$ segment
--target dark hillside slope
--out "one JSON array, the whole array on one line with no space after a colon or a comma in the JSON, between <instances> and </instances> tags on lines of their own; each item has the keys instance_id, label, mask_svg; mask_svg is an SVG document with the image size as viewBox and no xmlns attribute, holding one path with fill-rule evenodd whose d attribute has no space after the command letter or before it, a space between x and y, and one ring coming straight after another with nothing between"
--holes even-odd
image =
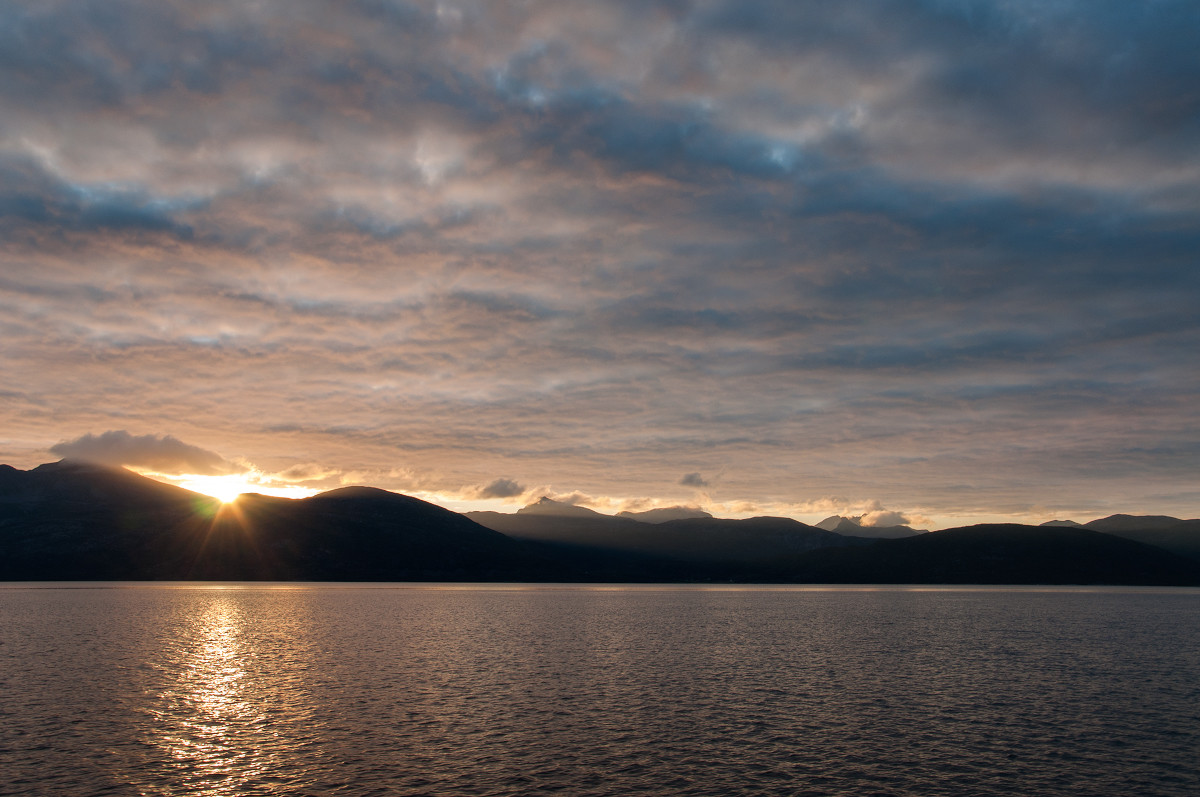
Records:
<instances>
[{"instance_id":1,"label":"dark hillside slope","mask_svg":"<svg viewBox=\"0 0 1200 797\"><path fill-rule=\"evenodd\" d=\"M95 579L179 577L179 558L186 556L183 542L201 535L220 508L220 501L117 469L63 460L23 472L6 466L0 474L0 579Z\"/></svg>"},{"instance_id":2,"label":"dark hillside slope","mask_svg":"<svg viewBox=\"0 0 1200 797\"><path fill-rule=\"evenodd\" d=\"M575 546L605 551L656 557L674 562L713 563L742 565L765 562L821 548L863 544L863 540L812 527L789 518L763 517L744 519L690 518L651 523L584 511L588 514L558 515L519 512L514 514L474 512L467 515L481 524L518 539Z\"/></svg>"},{"instance_id":3,"label":"dark hillside slope","mask_svg":"<svg viewBox=\"0 0 1200 797\"><path fill-rule=\"evenodd\" d=\"M1200 585L1200 564L1157 548L1088 529L997 524L986 524L929 533L898 540L883 540L867 547L817 551L792 561L780 575L799 582L856 583L1030 584Z\"/></svg>"},{"instance_id":4,"label":"dark hillside slope","mask_svg":"<svg viewBox=\"0 0 1200 797\"><path fill-rule=\"evenodd\" d=\"M747 519L696 518L671 521L653 526L650 532L644 532L628 544L636 544L646 552L696 561L729 562L744 564L763 563L817 549L861 544L861 540L809 526L789 518L773 517L756 517Z\"/></svg>"},{"instance_id":5,"label":"dark hillside slope","mask_svg":"<svg viewBox=\"0 0 1200 797\"><path fill-rule=\"evenodd\" d=\"M1182 520L1172 517L1115 515L1084 524L1087 528L1162 548L1169 551L1195 560L1200 561L1200 519Z\"/></svg>"},{"instance_id":6,"label":"dark hillside slope","mask_svg":"<svg viewBox=\"0 0 1200 797\"><path fill-rule=\"evenodd\" d=\"M456 513L412 497L366 487L347 487L295 502L286 525L301 551L307 577L358 580L478 580L534 578L552 563L530 556L526 547L504 535L484 527Z\"/></svg>"},{"instance_id":7,"label":"dark hillside slope","mask_svg":"<svg viewBox=\"0 0 1200 797\"><path fill-rule=\"evenodd\" d=\"M566 515L507 513L477 511L465 513L466 517L481 525L514 538L547 542L574 544L596 547L620 547L617 543L654 526L632 520L594 513L587 515Z\"/></svg>"}]
</instances>

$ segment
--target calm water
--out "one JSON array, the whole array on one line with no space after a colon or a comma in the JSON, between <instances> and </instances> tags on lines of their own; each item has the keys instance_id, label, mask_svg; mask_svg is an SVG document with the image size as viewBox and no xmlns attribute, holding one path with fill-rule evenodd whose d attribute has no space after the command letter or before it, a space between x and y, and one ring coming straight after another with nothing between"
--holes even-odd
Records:
<instances>
[{"instance_id":1,"label":"calm water","mask_svg":"<svg viewBox=\"0 0 1200 797\"><path fill-rule=\"evenodd\" d=\"M439 586L79 586L0 585L0 794L92 795L405 794L450 795L570 794L925 795L1194 795L1200 793L1200 590L883 589Z\"/></svg>"}]
</instances>

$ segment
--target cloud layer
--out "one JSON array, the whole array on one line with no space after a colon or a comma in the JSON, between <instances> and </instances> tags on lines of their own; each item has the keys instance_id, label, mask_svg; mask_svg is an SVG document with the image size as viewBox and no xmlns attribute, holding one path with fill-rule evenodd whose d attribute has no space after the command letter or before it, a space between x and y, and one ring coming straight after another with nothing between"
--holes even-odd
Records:
<instances>
[{"instance_id":1,"label":"cloud layer","mask_svg":"<svg viewBox=\"0 0 1200 797\"><path fill-rule=\"evenodd\" d=\"M1194 2L1086 2L641 3L155 2L8 3L0 12L0 428L3 460L34 465L55 442L109 428L176 436L281 472L358 474L384 487L503 494L532 483L623 499L692 500L704 474L722 473L712 500L795 507L832 495L938 516L1134 511L1200 515L1200 377L1194 358L1200 347L1200 55Z\"/></svg>"}]
</instances>

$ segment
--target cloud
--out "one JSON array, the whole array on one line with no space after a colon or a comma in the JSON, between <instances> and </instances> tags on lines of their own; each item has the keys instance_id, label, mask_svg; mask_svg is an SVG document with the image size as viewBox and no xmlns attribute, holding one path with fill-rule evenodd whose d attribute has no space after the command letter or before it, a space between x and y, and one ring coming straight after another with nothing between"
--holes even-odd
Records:
<instances>
[{"instance_id":1,"label":"cloud","mask_svg":"<svg viewBox=\"0 0 1200 797\"><path fill-rule=\"evenodd\" d=\"M543 497L559 503L588 508L598 512L611 514L618 510L622 504L623 500L608 496L595 496L580 491L562 492L557 491L550 485L528 488L524 494L528 496L527 503L533 503Z\"/></svg>"},{"instance_id":2,"label":"cloud","mask_svg":"<svg viewBox=\"0 0 1200 797\"><path fill-rule=\"evenodd\" d=\"M164 474L220 475L246 470L228 461L217 453L185 443L170 435L162 436L152 435L135 436L124 430L111 430L97 436L90 433L70 441L61 442L51 447L50 452L65 458L85 460L113 466L130 466L149 469Z\"/></svg>"},{"instance_id":3,"label":"cloud","mask_svg":"<svg viewBox=\"0 0 1200 797\"><path fill-rule=\"evenodd\" d=\"M5 379L27 398L0 405L0 428L21 430L7 446L27 463L70 429L159 428L220 444L259 463L322 462L287 470L297 479L322 472L392 488L458 494L516 466L527 484L571 483L590 496L644 496L644 484L665 485L654 506L681 503L727 465L729 501L800 513L804 495L842 495L865 483L884 503L929 511L1016 511L1078 493L1087 507L1150 500L1140 480L1152 476L1171 500L1147 510L1194 515L1197 433L1200 428L1194 352L1200 348L1200 134L1193 2L870 2L548 3L389 3L84 1L72 4L14 3L0 12L0 319ZM828 512L862 514L864 504L849 500ZM698 470L679 481L678 462Z\"/></svg>"},{"instance_id":4,"label":"cloud","mask_svg":"<svg viewBox=\"0 0 1200 797\"><path fill-rule=\"evenodd\" d=\"M876 510L865 514L858 518L860 525L868 527L884 527L900 525L909 525L911 522L907 516L899 512L886 510Z\"/></svg>"},{"instance_id":5,"label":"cloud","mask_svg":"<svg viewBox=\"0 0 1200 797\"><path fill-rule=\"evenodd\" d=\"M292 466L278 472L270 474L273 479L291 483L322 482L341 476L341 471L325 467L315 463L305 463Z\"/></svg>"},{"instance_id":6,"label":"cloud","mask_svg":"<svg viewBox=\"0 0 1200 797\"><path fill-rule=\"evenodd\" d=\"M481 499L494 498L509 498L518 497L526 493L526 488L514 480L505 478L497 478L488 484L474 488L471 492L473 496Z\"/></svg>"},{"instance_id":7,"label":"cloud","mask_svg":"<svg viewBox=\"0 0 1200 797\"><path fill-rule=\"evenodd\" d=\"M191 240L194 230L178 218L196 203L186 198L155 196L144 188L96 183L71 183L47 172L43 165L28 156L0 152L0 228L15 236L47 230L82 236L90 234L112 234L129 236L165 234L181 240Z\"/></svg>"},{"instance_id":8,"label":"cloud","mask_svg":"<svg viewBox=\"0 0 1200 797\"><path fill-rule=\"evenodd\" d=\"M549 492L544 495L557 502L571 505L589 507L597 509L608 507L609 500L602 497L598 498L578 491L573 491L568 493Z\"/></svg>"}]
</instances>

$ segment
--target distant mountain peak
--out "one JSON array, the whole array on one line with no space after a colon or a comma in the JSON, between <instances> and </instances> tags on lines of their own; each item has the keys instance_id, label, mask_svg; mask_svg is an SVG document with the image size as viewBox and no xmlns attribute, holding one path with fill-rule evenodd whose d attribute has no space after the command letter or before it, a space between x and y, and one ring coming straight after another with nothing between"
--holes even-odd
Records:
<instances>
[{"instance_id":1,"label":"distant mountain peak","mask_svg":"<svg viewBox=\"0 0 1200 797\"><path fill-rule=\"evenodd\" d=\"M589 517L602 516L601 514L590 509L572 504L556 501L547 496L543 496L536 501L518 510L516 514L533 515L541 515L571 517Z\"/></svg>"},{"instance_id":2,"label":"distant mountain peak","mask_svg":"<svg viewBox=\"0 0 1200 797\"><path fill-rule=\"evenodd\" d=\"M925 530L917 530L905 525L880 526L872 525L863 525L860 517L839 517L835 516L821 522L817 527L845 536L879 539L897 539L925 533ZM838 522L831 527L822 525L834 520Z\"/></svg>"},{"instance_id":3,"label":"distant mountain peak","mask_svg":"<svg viewBox=\"0 0 1200 797\"><path fill-rule=\"evenodd\" d=\"M1039 524L1043 527L1059 527L1080 528L1084 528L1084 525L1069 519L1063 520L1056 519Z\"/></svg>"},{"instance_id":4,"label":"distant mountain peak","mask_svg":"<svg viewBox=\"0 0 1200 797\"><path fill-rule=\"evenodd\" d=\"M926 532L921 529L914 529L906 525L879 526L862 524L862 516L849 517L836 515L828 517L816 524L816 527L846 536L880 539L894 539L917 535Z\"/></svg>"}]
</instances>

